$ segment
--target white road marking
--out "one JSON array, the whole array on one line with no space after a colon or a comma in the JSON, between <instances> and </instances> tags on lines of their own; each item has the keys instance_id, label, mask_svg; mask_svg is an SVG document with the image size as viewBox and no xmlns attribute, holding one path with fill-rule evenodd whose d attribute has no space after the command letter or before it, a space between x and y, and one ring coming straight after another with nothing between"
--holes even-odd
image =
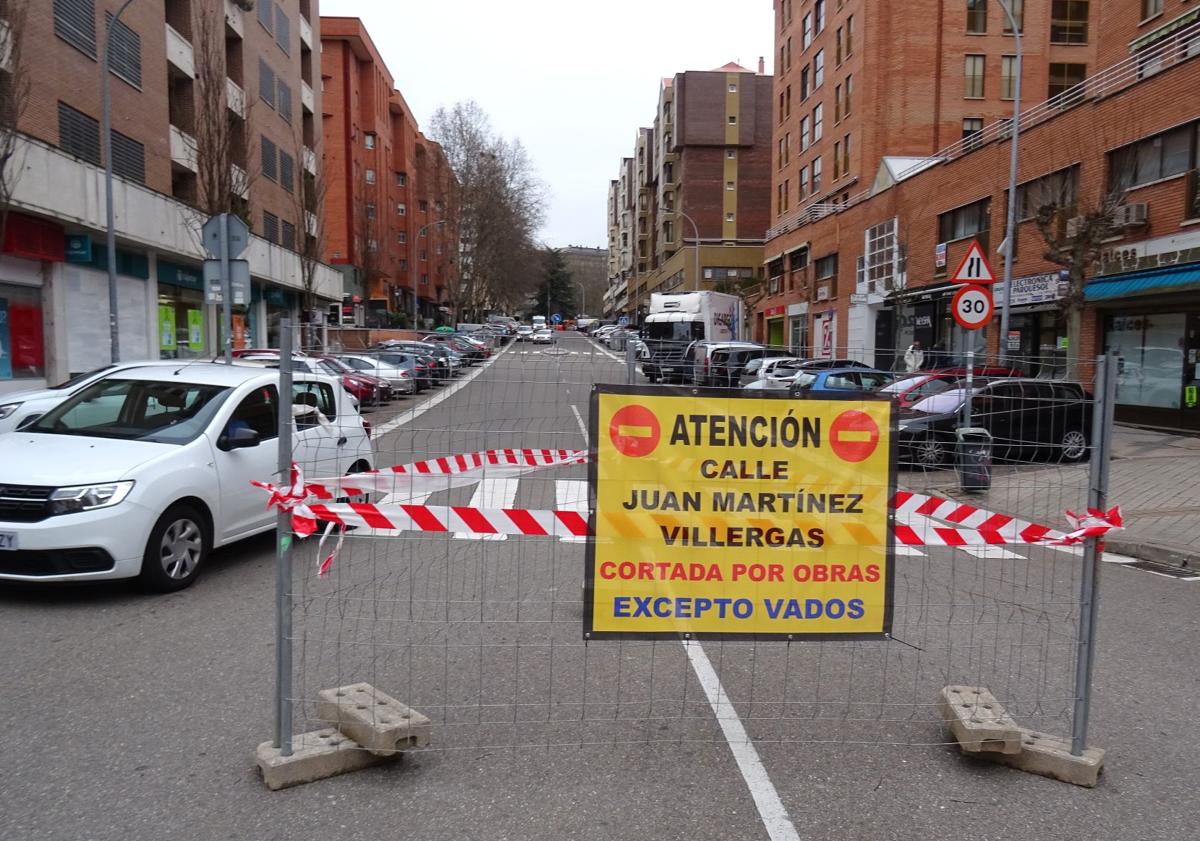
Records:
<instances>
[{"instance_id":1,"label":"white road marking","mask_svg":"<svg viewBox=\"0 0 1200 841\"><path fill-rule=\"evenodd\" d=\"M1107 563L1120 564L1130 564L1138 562L1138 559L1123 555L1106 552L1103 555L1103 561Z\"/></svg>"},{"instance_id":2,"label":"white road marking","mask_svg":"<svg viewBox=\"0 0 1200 841\"><path fill-rule=\"evenodd\" d=\"M573 404L570 407L574 415L581 432L585 440L585 447L589 439L589 436L587 426L577 406Z\"/></svg>"},{"instance_id":3,"label":"white road marking","mask_svg":"<svg viewBox=\"0 0 1200 841\"><path fill-rule=\"evenodd\" d=\"M556 480L555 486L556 494L556 510L563 511L575 511L587 517L589 503L588 482L584 480ZM575 543L586 543L587 537L567 536L560 538L560 542Z\"/></svg>"},{"instance_id":4,"label":"white road marking","mask_svg":"<svg viewBox=\"0 0 1200 841\"><path fill-rule=\"evenodd\" d=\"M1024 556L996 545L987 545L983 546L965 546L955 547L966 553L981 559L996 560L1019 558L1024 558Z\"/></svg>"},{"instance_id":5,"label":"white road marking","mask_svg":"<svg viewBox=\"0 0 1200 841\"><path fill-rule=\"evenodd\" d=\"M467 507L478 509L505 509L512 508L518 491L519 480L514 477L496 478L492 476L481 479ZM454 539L479 539L495 541L507 540L507 535L486 534L471 532L455 532Z\"/></svg>"},{"instance_id":6,"label":"white road marking","mask_svg":"<svg viewBox=\"0 0 1200 841\"><path fill-rule=\"evenodd\" d=\"M391 420L373 429L372 440L376 440L400 427L409 423L462 390L502 356L510 350L512 346L508 345L490 358L483 364L448 389L431 398L420 405L402 413Z\"/></svg>"},{"instance_id":7,"label":"white road marking","mask_svg":"<svg viewBox=\"0 0 1200 841\"><path fill-rule=\"evenodd\" d=\"M901 544L897 544L894 548L894 554L897 556L920 557L924 557L925 553L914 547Z\"/></svg>"},{"instance_id":8,"label":"white road marking","mask_svg":"<svg viewBox=\"0 0 1200 841\"><path fill-rule=\"evenodd\" d=\"M701 644L689 641L682 641L694 671L725 737L771 841L799 841L799 836L759 756Z\"/></svg>"}]
</instances>

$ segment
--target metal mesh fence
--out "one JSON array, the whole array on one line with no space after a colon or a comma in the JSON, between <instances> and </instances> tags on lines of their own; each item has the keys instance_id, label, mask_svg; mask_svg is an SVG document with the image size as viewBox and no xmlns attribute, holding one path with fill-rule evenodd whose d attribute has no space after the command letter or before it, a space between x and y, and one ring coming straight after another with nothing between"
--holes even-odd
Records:
<instances>
[{"instance_id":1,"label":"metal mesh fence","mask_svg":"<svg viewBox=\"0 0 1200 841\"><path fill-rule=\"evenodd\" d=\"M951 742L935 703L942 686L987 686L1024 727L1067 735L1074 725L1084 559L1081 547L1044 545L896 546L893 631L887 641L589 640L583 639L585 538L358 527L346 531L328 576L316 572L337 535L297 541L293 559L290 645L294 655L290 693L298 738L327 741L332 731L317 711L317 691L365 681L431 720L430 742L412 750L446 751L538 747L582 747L638 743L724 743L720 717L737 716L754 742L923 745ZM551 345L495 341L490 356L469 362L419 395L397 399L366 413L373 428L372 467L383 468L497 449L586 450L588 403L593 384L626 382L631 370L625 346L560 331ZM901 410L898 487L1061 529L1064 510L1087 507L1093 402L1092 391L1046 379L974 378L970 424L991 432L996 460L987 492L965 495L951 461L956 427L963 426L960 379L948 374L929 390L943 398L945 412ZM577 463L519 474L484 468L466 482L450 475L407 473L370 499L378 504L588 512L587 465ZM936 461L920 457L927 436L942 438L948 451ZM897 524L930 527L929 516L911 510L897 513ZM633 338L639 384L652 350ZM731 390L751 381L743 367L721 373ZM920 415L944 417L923 431L907 422Z\"/></svg>"}]
</instances>

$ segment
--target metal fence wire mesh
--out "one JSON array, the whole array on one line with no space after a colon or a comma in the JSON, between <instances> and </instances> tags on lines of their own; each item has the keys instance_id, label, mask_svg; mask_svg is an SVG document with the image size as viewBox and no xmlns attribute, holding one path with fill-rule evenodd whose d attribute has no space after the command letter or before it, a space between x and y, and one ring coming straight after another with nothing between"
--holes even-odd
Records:
<instances>
[{"instance_id":1,"label":"metal fence wire mesh","mask_svg":"<svg viewBox=\"0 0 1200 841\"><path fill-rule=\"evenodd\" d=\"M331 732L315 708L318 690L366 681L432 720L428 751L725 742L718 715L737 714L754 742L921 745L950 742L935 701L944 685L987 686L1022 726L1066 736L1072 732L1084 560L1082 548L1028 544L993 546L895 546L893 635L884 641L585 640L582 634L586 538L359 529L347 530L329 575L320 578L317 536L296 542L291 577L294 733ZM374 414L373 466L379 468L493 449L586 450L589 397L594 383L626 383L630 371L624 352L573 333L559 333L554 345L499 344L493 357L436 386L425 402ZM1045 377L1004 388L976 378L972 422L993 431L997 459L987 493L964 495L950 463L922 458L901 411L899 489L954 499L1063 530L1063 511L1087 507L1093 388L1067 387ZM468 485L400 475L392 492L372 494L373 503L485 508L588 511L587 465L579 463L514 476L485 469ZM1063 453L1064 433L1083 431L1082 451ZM897 520L919 528L923 515L908 513ZM638 362L637 383L647 384Z\"/></svg>"}]
</instances>

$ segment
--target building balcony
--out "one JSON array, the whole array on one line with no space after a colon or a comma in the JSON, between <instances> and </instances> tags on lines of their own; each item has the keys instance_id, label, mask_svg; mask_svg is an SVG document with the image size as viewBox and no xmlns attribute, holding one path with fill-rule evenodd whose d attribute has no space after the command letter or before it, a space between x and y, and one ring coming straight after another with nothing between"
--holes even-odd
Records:
<instances>
[{"instance_id":1,"label":"building balcony","mask_svg":"<svg viewBox=\"0 0 1200 841\"><path fill-rule=\"evenodd\" d=\"M311 114L315 114L315 97L312 87L305 82L301 81L301 102L303 107Z\"/></svg>"},{"instance_id":2,"label":"building balcony","mask_svg":"<svg viewBox=\"0 0 1200 841\"><path fill-rule=\"evenodd\" d=\"M168 62L189 78L195 78L194 50L191 44L184 37L168 24L164 24L165 28L166 54Z\"/></svg>"},{"instance_id":3,"label":"building balcony","mask_svg":"<svg viewBox=\"0 0 1200 841\"><path fill-rule=\"evenodd\" d=\"M228 108L241 118L245 120L246 112L246 99L244 90L235 82L227 76L226 81L226 99Z\"/></svg>"},{"instance_id":4,"label":"building balcony","mask_svg":"<svg viewBox=\"0 0 1200 841\"><path fill-rule=\"evenodd\" d=\"M317 174L317 161L315 153L311 148L304 146L302 150L302 164L305 170L315 177Z\"/></svg>"},{"instance_id":5,"label":"building balcony","mask_svg":"<svg viewBox=\"0 0 1200 841\"><path fill-rule=\"evenodd\" d=\"M197 160L197 144L195 138L185 133L176 126L170 125L170 153L172 162L194 173L198 171Z\"/></svg>"},{"instance_id":6,"label":"building balcony","mask_svg":"<svg viewBox=\"0 0 1200 841\"><path fill-rule=\"evenodd\" d=\"M247 200L249 199L249 180L247 171L235 164L231 164L231 168L232 188L233 192L241 198Z\"/></svg>"},{"instance_id":7,"label":"building balcony","mask_svg":"<svg viewBox=\"0 0 1200 841\"><path fill-rule=\"evenodd\" d=\"M244 13L241 7L231 0L224 0L226 25L240 38L244 38Z\"/></svg>"},{"instance_id":8,"label":"building balcony","mask_svg":"<svg viewBox=\"0 0 1200 841\"><path fill-rule=\"evenodd\" d=\"M313 49L313 33L311 25L307 19L302 15L298 16L300 40L309 50Z\"/></svg>"}]
</instances>

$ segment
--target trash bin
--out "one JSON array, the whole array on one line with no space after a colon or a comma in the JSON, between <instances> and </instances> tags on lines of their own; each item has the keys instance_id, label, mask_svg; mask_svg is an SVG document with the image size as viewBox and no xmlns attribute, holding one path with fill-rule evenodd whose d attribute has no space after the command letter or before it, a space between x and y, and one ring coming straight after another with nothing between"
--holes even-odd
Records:
<instances>
[{"instance_id":1,"label":"trash bin","mask_svg":"<svg viewBox=\"0 0 1200 841\"><path fill-rule=\"evenodd\" d=\"M979 492L989 490L991 482L992 454L992 437L986 429L978 428L962 428L957 430L956 463L961 489L970 492Z\"/></svg>"}]
</instances>

